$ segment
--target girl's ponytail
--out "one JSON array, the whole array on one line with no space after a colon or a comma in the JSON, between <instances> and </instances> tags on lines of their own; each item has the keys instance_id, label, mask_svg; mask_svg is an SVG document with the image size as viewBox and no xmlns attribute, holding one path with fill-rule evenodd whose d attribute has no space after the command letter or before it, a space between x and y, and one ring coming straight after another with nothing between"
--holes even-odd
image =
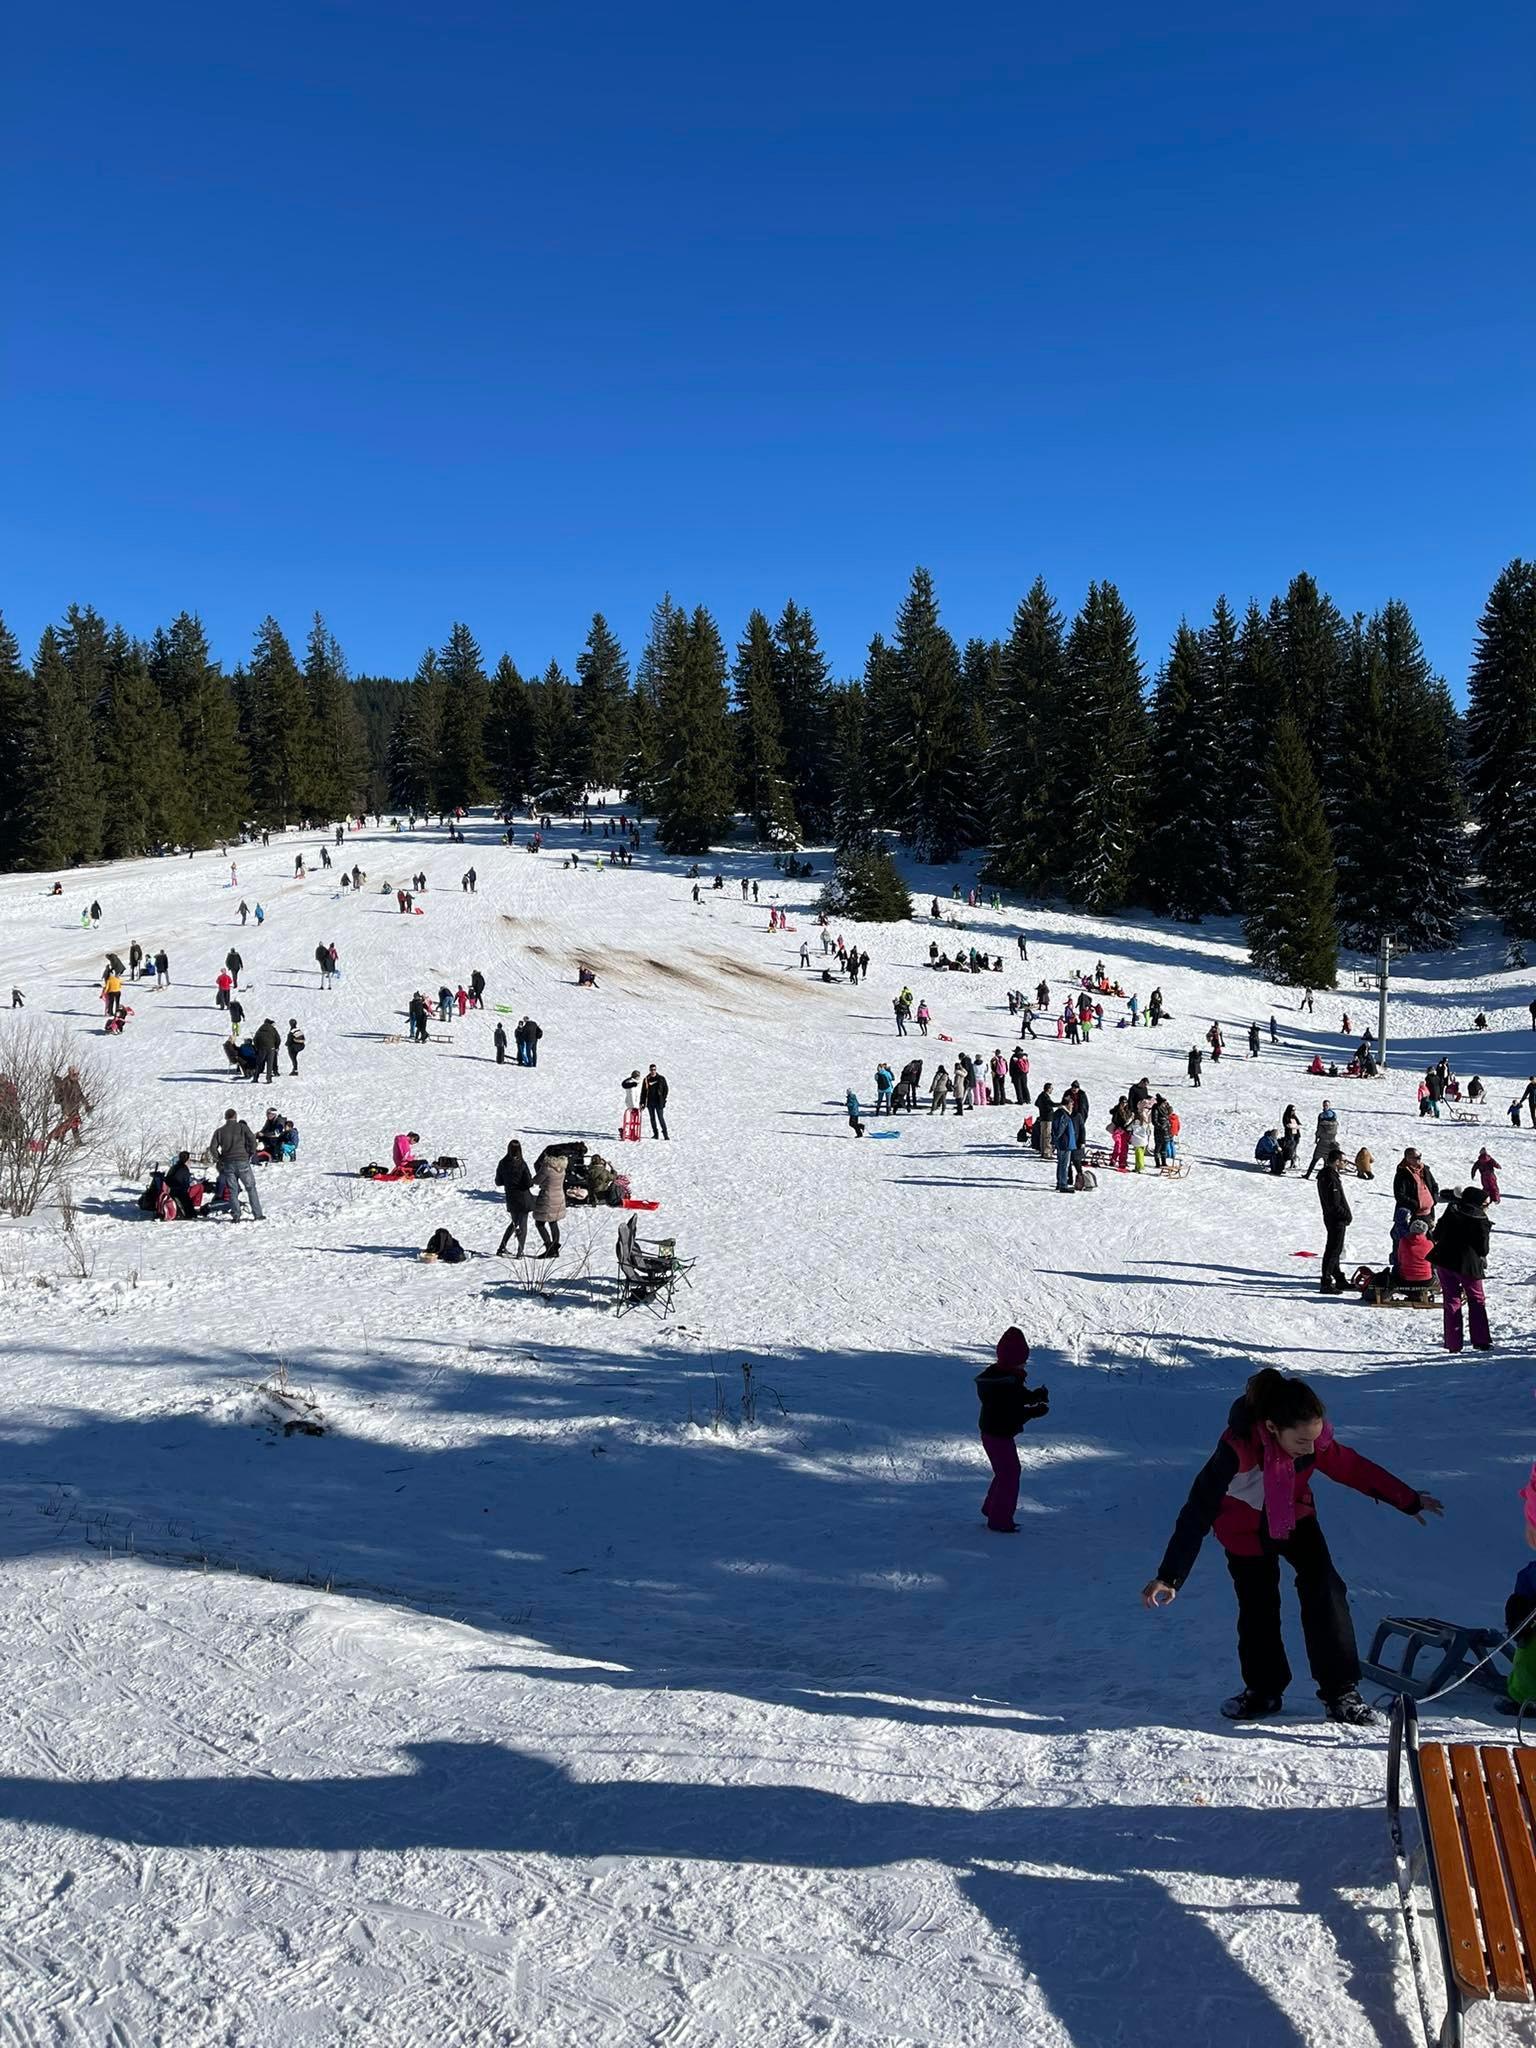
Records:
<instances>
[{"instance_id":1,"label":"girl's ponytail","mask_svg":"<svg viewBox=\"0 0 1536 2048\"><path fill-rule=\"evenodd\" d=\"M1323 1419L1326 1412L1323 1402L1309 1384L1300 1378L1289 1377L1272 1367L1265 1367L1247 1381L1244 1395L1247 1426L1252 1428L1266 1421L1277 1430L1290 1428L1307 1421Z\"/></svg>"}]
</instances>

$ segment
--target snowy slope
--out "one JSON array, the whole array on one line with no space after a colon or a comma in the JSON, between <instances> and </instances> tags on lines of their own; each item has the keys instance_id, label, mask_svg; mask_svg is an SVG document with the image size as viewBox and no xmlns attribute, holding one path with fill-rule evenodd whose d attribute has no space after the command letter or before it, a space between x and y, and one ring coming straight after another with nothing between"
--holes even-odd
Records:
<instances>
[{"instance_id":1,"label":"snowy slope","mask_svg":"<svg viewBox=\"0 0 1536 2048\"><path fill-rule=\"evenodd\" d=\"M1172 1611L1149 1617L1136 1598L1242 1378L1268 1360L1321 1381L1342 1437L1447 1500L1446 1522L1425 1529L1332 1488L1322 1512L1364 1633L1387 1610L1495 1619L1521 1555L1517 1489L1532 1457L1530 1268L1536 1149L1500 1112L1536 1061L1522 981L1483 932L1449 960L1399 963L1390 1079L1323 1084L1300 1071L1314 1046L1341 1052L1334 998L1307 1021L1248 972L1237 933L1028 912L1029 967L1010 952L1021 918L945 907L1009 961L1004 976L932 976L929 922L867 930L869 987L825 986L798 966L816 883L785 885L765 858L722 857L730 888L695 905L680 863L566 869L567 827L533 858L477 818L463 850L436 831L348 838L371 886L359 902L291 876L299 835L241 852L239 892L215 855L70 875L60 900L36 877L0 877L0 981L86 1031L119 1080L118 1120L162 1150L208 1136L225 1106L283 1105L303 1130L299 1162L263 1171L266 1224L151 1226L110 1170L84 1192L89 1277L76 1278L54 1217L0 1224L4 1713L0 1720L0 2042L120 2043L926 2044L1408 2044L1413 1996L1388 1901L1381 1739L1324 1728L1302 1678L1272 1728L1234 1732L1214 1712L1236 1681L1230 1587L1213 1546ZM894 1142L855 1141L841 1099L896 1050L889 998L907 980L959 1045L1011 1048L1003 992L1102 958L1130 989L1162 985L1174 1022L1034 1052L1032 1082L1082 1080L1100 1127L1116 1092L1143 1073L1180 1108L1188 1181L1118 1178L1064 1203L1005 1111L901 1120ZM1443 1182L1464 1179L1482 1136L1505 1165L1490 1286L1498 1351L1448 1363L1433 1318L1318 1297L1316 1195L1251 1166L1253 1138L1293 1101L1307 1130L1325 1092L1379 1171L1356 1191L1351 1255L1385 1258L1392 1161L1417 1139ZM611 1314L613 1211L568 1218L568 1255L541 1293L493 1252L503 1223L490 1173L509 1137L586 1136L627 1169L697 1267L673 1323ZM1053 1413L1027 1435L1019 1543L985 1532L972 1374L1010 1320L1028 1330ZM212 979L232 938L247 960L247 1023L298 1016L310 1039L300 1078L260 1091L225 1079ZM494 1003L544 1025L539 1068L495 1067L491 1009L424 1048L393 1042L409 994L482 969ZM1482 1131L1417 1121L1410 1068L1440 1051L1492 1080ZM171 990L135 990L128 1034L99 1037L100 956L137 938L171 953ZM671 1080L671 1144L614 1145L622 1075L654 1059ZM464 1180L403 1188L354 1178L405 1127L468 1163ZM258 1387L284 1377L324 1418L324 1436L283 1435ZM1216 1016L1232 1049L1195 1095L1183 1057ZM454 1269L413 1259L440 1223L481 1255ZM374 891L424 865L432 882L418 919ZM1275 1010L1286 1043L1248 1062L1240 1034ZM312 952L334 938L344 980L322 994ZM1536 2044L1531 2022L1501 2013L1482 2037ZM742 1364L753 1366L758 1422L741 1426ZM269 911L260 932L234 917L240 893ZM951 877L917 871L920 906ZM797 929L766 931L770 894Z\"/></svg>"}]
</instances>

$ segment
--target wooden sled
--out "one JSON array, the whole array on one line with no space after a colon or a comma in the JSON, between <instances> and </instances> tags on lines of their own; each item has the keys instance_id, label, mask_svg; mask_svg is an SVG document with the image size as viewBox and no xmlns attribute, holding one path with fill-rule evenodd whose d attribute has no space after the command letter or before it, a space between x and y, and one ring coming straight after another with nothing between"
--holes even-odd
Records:
<instances>
[{"instance_id":1,"label":"wooden sled","mask_svg":"<svg viewBox=\"0 0 1536 2048\"><path fill-rule=\"evenodd\" d=\"M1190 1162L1182 1160L1175 1160L1167 1163L1158 1171L1160 1177L1179 1179L1188 1177L1191 1169Z\"/></svg>"},{"instance_id":2,"label":"wooden sled","mask_svg":"<svg viewBox=\"0 0 1536 2048\"><path fill-rule=\"evenodd\" d=\"M1480 1116L1476 1111L1457 1109L1453 1109L1450 1114L1450 1120L1459 1124L1478 1125L1481 1120Z\"/></svg>"}]
</instances>

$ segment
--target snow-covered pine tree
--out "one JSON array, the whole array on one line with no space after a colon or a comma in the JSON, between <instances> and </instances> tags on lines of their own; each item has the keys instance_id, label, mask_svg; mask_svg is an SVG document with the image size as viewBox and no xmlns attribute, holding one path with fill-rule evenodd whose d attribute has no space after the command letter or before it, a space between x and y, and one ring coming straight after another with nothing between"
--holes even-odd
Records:
<instances>
[{"instance_id":1,"label":"snow-covered pine tree","mask_svg":"<svg viewBox=\"0 0 1536 2048\"><path fill-rule=\"evenodd\" d=\"M888 849L878 842L863 848L838 847L834 870L821 895L821 906L830 916L877 923L903 921L912 917L912 902Z\"/></svg>"},{"instance_id":2,"label":"snow-covered pine tree","mask_svg":"<svg viewBox=\"0 0 1536 2048\"><path fill-rule=\"evenodd\" d=\"M401 810L419 815L427 814L433 806L439 773L439 749L442 714L442 690L436 650L427 648L400 705L388 745L389 801Z\"/></svg>"},{"instance_id":3,"label":"snow-covered pine tree","mask_svg":"<svg viewBox=\"0 0 1536 2048\"><path fill-rule=\"evenodd\" d=\"M1060 726L1064 680L1064 621L1043 579L1038 577L1016 609L1008 638L1002 645L987 767L992 793L993 825L988 877L1015 888L1038 891L1061 870L1069 827L1063 793L1062 757L1055 750L1066 737Z\"/></svg>"},{"instance_id":4,"label":"snow-covered pine tree","mask_svg":"<svg viewBox=\"0 0 1536 2048\"><path fill-rule=\"evenodd\" d=\"M1287 711L1274 724L1268 758L1264 793L1252 848L1244 928L1254 965L1286 986L1332 988L1337 978L1339 934L1335 913L1334 851L1312 762L1296 721Z\"/></svg>"},{"instance_id":5,"label":"snow-covered pine tree","mask_svg":"<svg viewBox=\"0 0 1536 2048\"><path fill-rule=\"evenodd\" d=\"M1515 558L1503 569L1494 584L1482 612L1470 678L1467 730L1469 778L1477 827L1476 854L1487 900L1513 934L1536 931L1536 697L1536 562Z\"/></svg>"},{"instance_id":6,"label":"snow-covered pine tree","mask_svg":"<svg viewBox=\"0 0 1536 2048\"><path fill-rule=\"evenodd\" d=\"M784 773L789 783L792 805L802 833L816 837L832 829L834 804L833 776L829 756L829 672L811 613L790 600L785 605L773 629L775 656L774 671L784 755Z\"/></svg>"},{"instance_id":7,"label":"snow-covered pine tree","mask_svg":"<svg viewBox=\"0 0 1536 2048\"><path fill-rule=\"evenodd\" d=\"M1145 824L1147 748L1146 715L1133 620L1113 583L1091 583L1083 606L1067 635L1065 675L1073 748L1071 758L1054 764L1069 779L1074 812L1066 852L1065 886L1072 900L1096 911L1117 909L1128 901L1137 867L1139 836Z\"/></svg>"},{"instance_id":8,"label":"snow-covered pine tree","mask_svg":"<svg viewBox=\"0 0 1536 2048\"><path fill-rule=\"evenodd\" d=\"M658 704L658 771L656 781L657 832L662 846L671 853L702 853L729 829L733 816L734 772L726 683L727 664L724 647L712 615L699 606L688 620L677 611L671 620Z\"/></svg>"},{"instance_id":9,"label":"snow-covered pine tree","mask_svg":"<svg viewBox=\"0 0 1536 2048\"><path fill-rule=\"evenodd\" d=\"M1224 822L1231 802L1223 777L1224 738L1209 682L1202 637L1181 621L1155 690L1151 723L1149 791L1142 860L1147 892L1154 905L1176 919L1196 922L1230 908L1229 852Z\"/></svg>"},{"instance_id":10,"label":"snow-covered pine tree","mask_svg":"<svg viewBox=\"0 0 1536 2048\"><path fill-rule=\"evenodd\" d=\"M752 817L758 839L783 850L799 846L799 834L785 764L775 672L776 650L768 620L761 610L753 609L738 647L733 672L735 747L738 806Z\"/></svg>"}]
</instances>

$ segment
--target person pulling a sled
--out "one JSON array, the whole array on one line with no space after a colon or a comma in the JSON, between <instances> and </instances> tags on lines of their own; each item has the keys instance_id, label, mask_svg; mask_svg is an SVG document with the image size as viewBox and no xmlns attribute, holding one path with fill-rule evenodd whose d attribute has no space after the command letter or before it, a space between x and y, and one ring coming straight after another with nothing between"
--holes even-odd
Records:
<instances>
[{"instance_id":1,"label":"person pulling a sled","mask_svg":"<svg viewBox=\"0 0 1536 2048\"><path fill-rule=\"evenodd\" d=\"M1141 1593L1149 1610L1169 1605L1185 1582L1207 1534L1213 1532L1224 1548L1238 1603L1238 1650L1243 1689L1222 1703L1221 1714L1231 1721L1252 1721L1278 1714L1292 1675L1285 1653L1280 1616L1280 1560L1284 1557L1295 1575L1308 1661L1327 1719L1353 1726L1371 1725L1377 1717L1358 1692L1360 1669L1346 1586L1335 1569L1317 1519L1310 1481L1316 1472L1418 1519L1443 1513L1442 1504L1336 1441L1317 1393L1305 1382L1268 1367L1254 1375L1233 1407L1216 1450L1196 1478L1156 1574Z\"/></svg>"}]
</instances>

